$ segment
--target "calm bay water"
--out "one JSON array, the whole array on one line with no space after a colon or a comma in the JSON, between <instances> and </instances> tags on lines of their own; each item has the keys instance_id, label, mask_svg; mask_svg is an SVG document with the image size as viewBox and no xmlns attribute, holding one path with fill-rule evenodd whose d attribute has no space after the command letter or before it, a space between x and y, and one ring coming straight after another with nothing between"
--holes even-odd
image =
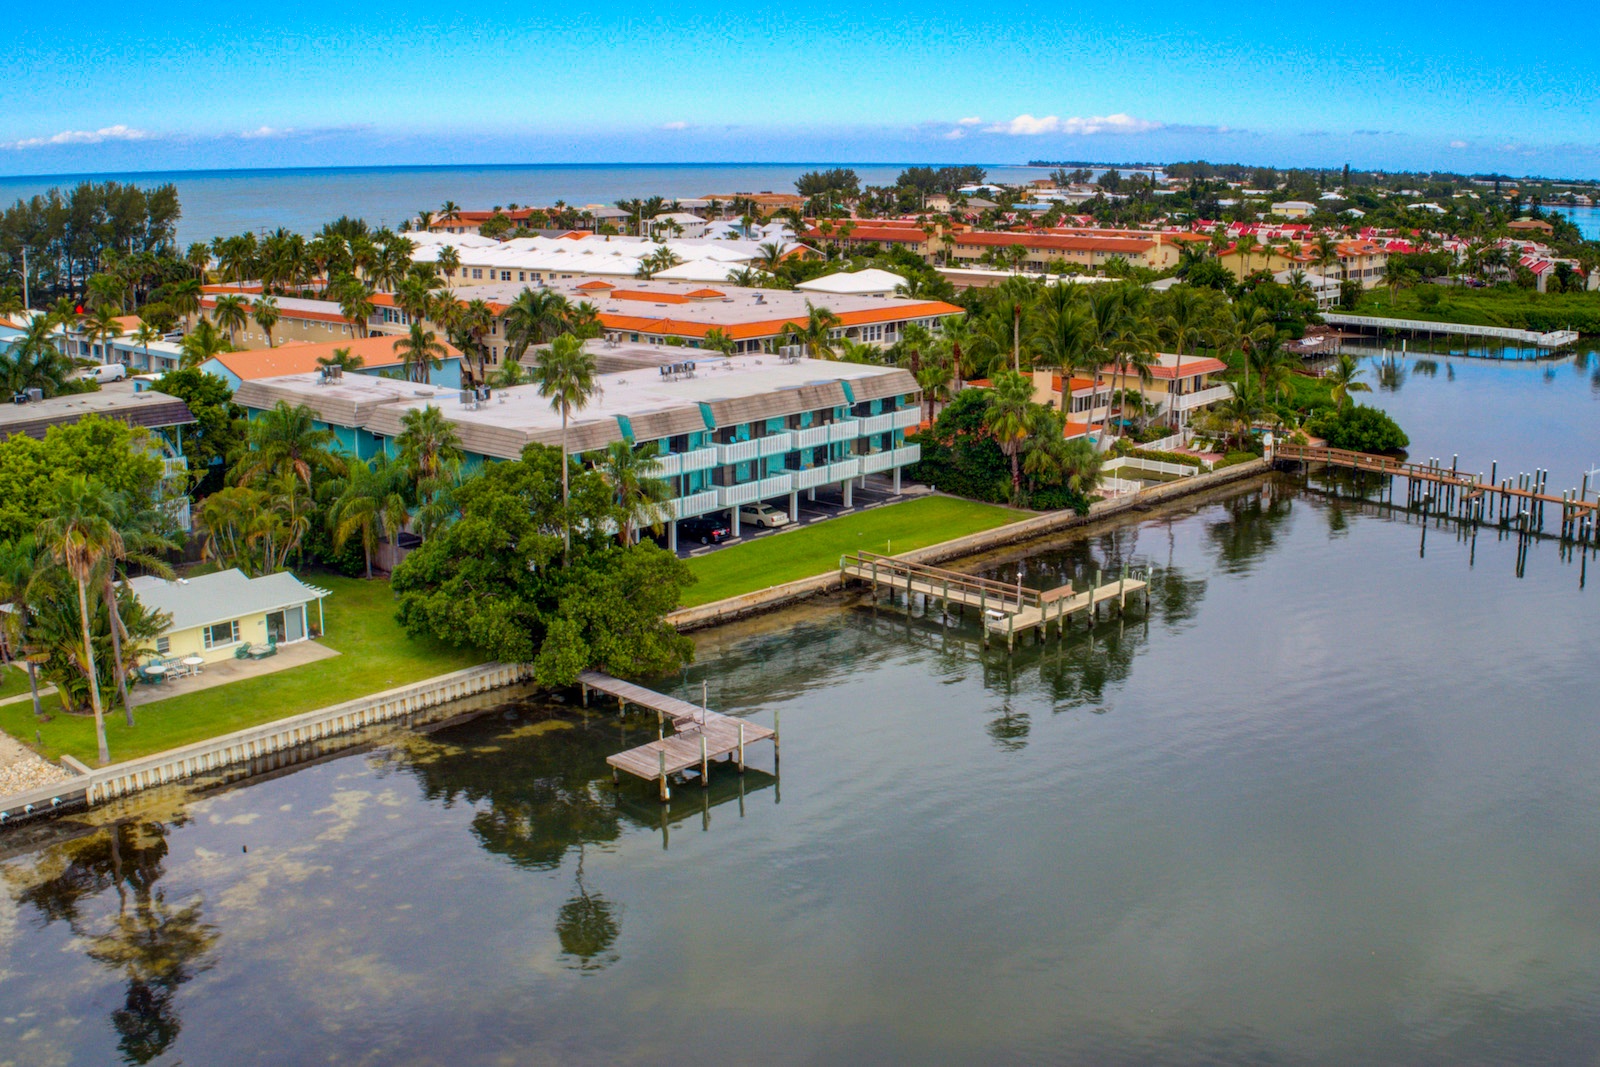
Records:
<instances>
[{"instance_id":1,"label":"calm bay water","mask_svg":"<svg viewBox=\"0 0 1600 1067\"><path fill-rule=\"evenodd\" d=\"M658 195L671 199L740 192L794 192L794 181L807 170L851 165L865 185L891 185L904 167L898 164L631 164L348 168L184 172L35 177L0 177L0 205L86 180L117 180L145 186L171 182L177 186L183 213L177 235L180 244L248 231L268 231L280 227L307 234L339 215L362 216L373 224L395 227L421 210L436 210L448 199L468 209L487 209L497 204L611 204L620 199ZM997 166L987 169L990 180L1020 182L1049 174L1049 169Z\"/></svg>"},{"instance_id":2,"label":"calm bay water","mask_svg":"<svg viewBox=\"0 0 1600 1067\"><path fill-rule=\"evenodd\" d=\"M1592 240L1600 240L1600 208L1592 207L1557 207L1552 209L1569 217L1579 229L1585 238Z\"/></svg>"},{"instance_id":3,"label":"calm bay water","mask_svg":"<svg viewBox=\"0 0 1600 1067\"><path fill-rule=\"evenodd\" d=\"M1536 543L1519 578L1516 544L1481 530L1476 539L1280 477L1184 509L979 563L986 574L1045 586L1132 560L1158 568L1151 608L1015 655L981 647L975 627L859 601L824 601L701 639L699 664L661 685L768 724L782 710L782 778L763 748L745 779L721 768L710 791L684 785L666 810L640 782L611 787L604 755L653 736L655 726L532 699L374 751L356 753L9 854L0 863L0 1064L343 1062L464 1065L585 1059L649 1064L687 1055L780 1062L1383 1063L1570 1063L1600 1045L1600 723L1593 715L1600 632L1586 561ZM1475 363L1375 393L1426 449L1508 454L1507 425L1530 454L1595 445L1591 381L1562 364L1552 385L1538 368ZM1576 440L1536 429L1546 413L1590 413Z\"/></svg>"}]
</instances>

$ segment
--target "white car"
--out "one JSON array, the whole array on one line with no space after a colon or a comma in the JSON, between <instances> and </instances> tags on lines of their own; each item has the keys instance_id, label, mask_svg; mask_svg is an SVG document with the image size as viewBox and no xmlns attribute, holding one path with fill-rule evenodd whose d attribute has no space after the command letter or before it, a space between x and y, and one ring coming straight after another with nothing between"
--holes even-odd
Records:
<instances>
[{"instance_id":1,"label":"white car","mask_svg":"<svg viewBox=\"0 0 1600 1067\"><path fill-rule=\"evenodd\" d=\"M775 528L788 524L791 520L786 512L776 509L765 503L759 502L743 506L739 512L740 523L746 523L765 528Z\"/></svg>"},{"instance_id":2,"label":"white car","mask_svg":"<svg viewBox=\"0 0 1600 1067\"><path fill-rule=\"evenodd\" d=\"M121 363L108 363L92 366L84 369L75 376L82 380L91 380L101 383L123 381L127 376L127 367Z\"/></svg>"}]
</instances>

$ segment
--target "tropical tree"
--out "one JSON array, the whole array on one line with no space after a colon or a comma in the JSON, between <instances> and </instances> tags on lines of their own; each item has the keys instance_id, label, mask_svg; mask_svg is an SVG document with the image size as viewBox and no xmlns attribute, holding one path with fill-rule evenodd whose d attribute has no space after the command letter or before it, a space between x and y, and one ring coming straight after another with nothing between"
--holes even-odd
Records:
<instances>
[{"instance_id":1,"label":"tropical tree","mask_svg":"<svg viewBox=\"0 0 1600 1067\"><path fill-rule=\"evenodd\" d=\"M440 369L443 359L448 353L447 346L438 341L433 331L426 330L421 322L412 322L409 334L394 342L394 351L401 356L407 380L426 384L432 371Z\"/></svg>"},{"instance_id":2,"label":"tropical tree","mask_svg":"<svg viewBox=\"0 0 1600 1067\"><path fill-rule=\"evenodd\" d=\"M100 687L96 664L88 590L106 555L119 555L123 550L121 536L115 524L118 506L114 495L99 482L84 476L72 476L57 484L49 516L40 524L36 537L42 547L65 568L76 586L82 631L82 669L87 683L94 717L99 763L103 765L110 762Z\"/></svg>"},{"instance_id":3,"label":"tropical tree","mask_svg":"<svg viewBox=\"0 0 1600 1067\"><path fill-rule=\"evenodd\" d=\"M354 276L347 275L336 285L334 295L340 307L341 314L352 323L353 328L359 328L362 338L370 335L369 321L376 312L372 288Z\"/></svg>"},{"instance_id":4,"label":"tropical tree","mask_svg":"<svg viewBox=\"0 0 1600 1067\"><path fill-rule=\"evenodd\" d=\"M162 338L162 334L152 323L142 320L131 336L132 342L139 345L144 357L143 365L146 370L150 368L149 345Z\"/></svg>"},{"instance_id":5,"label":"tropical tree","mask_svg":"<svg viewBox=\"0 0 1600 1067\"><path fill-rule=\"evenodd\" d=\"M233 473L237 484L266 483L286 474L302 482L308 491L312 490L314 478L320 473L344 474L345 462L333 450L336 439L332 430L316 428L316 414L303 404L292 407L282 400L249 423L246 447L237 457Z\"/></svg>"},{"instance_id":6,"label":"tropical tree","mask_svg":"<svg viewBox=\"0 0 1600 1067\"><path fill-rule=\"evenodd\" d=\"M598 470L611 491L618 510L618 541L624 548L637 542L640 529L645 526L657 531L672 517L668 505L674 494L671 485L657 474L660 468L657 445L653 442L635 448L623 440L611 443L600 459Z\"/></svg>"},{"instance_id":7,"label":"tropical tree","mask_svg":"<svg viewBox=\"0 0 1600 1067\"><path fill-rule=\"evenodd\" d=\"M179 342L180 352L180 367L185 369L199 366L218 353L230 351L232 347L227 338L210 320L202 319Z\"/></svg>"},{"instance_id":8,"label":"tropical tree","mask_svg":"<svg viewBox=\"0 0 1600 1067\"><path fill-rule=\"evenodd\" d=\"M263 296L258 298L252 306L252 317L256 323L262 330L266 338L269 349L273 347L272 331L280 318L280 311L275 299L268 296Z\"/></svg>"},{"instance_id":9,"label":"tropical tree","mask_svg":"<svg viewBox=\"0 0 1600 1067\"><path fill-rule=\"evenodd\" d=\"M571 414L582 409L601 392L595 357L584 349L582 342L568 333L554 339L549 348L544 350L534 372L540 396L549 400L553 409L560 413L562 422L561 437L564 565L570 559L571 525L568 513L570 506L568 427Z\"/></svg>"},{"instance_id":10,"label":"tropical tree","mask_svg":"<svg viewBox=\"0 0 1600 1067\"><path fill-rule=\"evenodd\" d=\"M717 352L726 355L733 355L736 349L736 341L725 331L719 327L710 327L702 339L702 347L707 350Z\"/></svg>"},{"instance_id":11,"label":"tropical tree","mask_svg":"<svg viewBox=\"0 0 1600 1067\"><path fill-rule=\"evenodd\" d=\"M105 303L93 309L84 319L80 327L89 340L100 345L102 363L111 362L110 357L112 352L111 343L114 339L121 336L123 332L116 310Z\"/></svg>"},{"instance_id":12,"label":"tropical tree","mask_svg":"<svg viewBox=\"0 0 1600 1067\"><path fill-rule=\"evenodd\" d=\"M1019 451L1029 432L1029 414L1032 403L1032 382L1025 376L1015 371L1003 371L994 376L991 402L984 416L986 427L1010 463L1013 497L1021 497L1021 473L1019 463Z\"/></svg>"},{"instance_id":13,"label":"tropical tree","mask_svg":"<svg viewBox=\"0 0 1600 1067\"><path fill-rule=\"evenodd\" d=\"M243 297L229 294L219 297L216 301L210 318L219 326L227 331L229 343L235 343L236 331L245 327L249 319L248 306Z\"/></svg>"},{"instance_id":14,"label":"tropical tree","mask_svg":"<svg viewBox=\"0 0 1600 1067\"><path fill-rule=\"evenodd\" d=\"M425 506L454 480L465 457L457 431L440 409L430 404L420 409L409 409L402 417L402 430L396 439L400 462L419 506Z\"/></svg>"},{"instance_id":15,"label":"tropical tree","mask_svg":"<svg viewBox=\"0 0 1600 1067\"><path fill-rule=\"evenodd\" d=\"M836 343L831 333L842 325L840 318L827 307L818 308L806 300L807 318L804 324L792 322L785 323L782 334L785 344L799 344L811 358L825 359L835 358Z\"/></svg>"},{"instance_id":16,"label":"tropical tree","mask_svg":"<svg viewBox=\"0 0 1600 1067\"><path fill-rule=\"evenodd\" d=\"M34 583L43 563L32 536L25 536L14 541L0 542L0 602L9 604L11 610L0 613L0 632L13 660L22 660L28 675L34 713L38 720L45 720L38 687L38 666L48 658L33 642L33 614L29 606L33 601Z\"/></svg>"},{"instance_id":17,"label":"tropical tree","mask_svg":"<svg viewBox=\"0 0 1600 1067\"><path fill-rule=\"evenodd\" d=\"M372 579L372 557L384 539L393 540L407 522L408 509L405 497L406 470L382 452L367 462L352 465L346 478L341 482L328 514L328 522L335 549L343 549L352 536L359 538L363 550L366 578Z\"/></svg>"},{"instance_id":18,"label":"tropical tree","mask_svg":"<svg viewBox=\"0 0 1600 1067\"><path fill-rule=\"evenodd\" d=\"M358 355L353 355L350 347L335 347L330 356L317 356L317 364L322 367L327 368L337 367L344 371L355 371L364 366L364 358Z\"/></svg>"},{"instance_id":19,"label":"tropical tree","mask_svg":"<svg viewBox=\"0 0 1600 1067\"><path fill-rule=\"evenodd\" d=\"M113 520L118 535L103 556L99 570L102 593L107 612L113 660L113 671L128 727L133 727L134 721L127 684L128 653L138 651L131 645L126 649L123 642L132 641L134 634L124 617L121 602L136 600L126 582L126 565L131 562L147 573L170 580L175 574L162 557L163 553L176 551L179 546L167 529L170 524L151 502L138 503L126 494L113 494L114 509Z\"/></svg>"},{"instance_id":20,"label":"tropical tree","mask_svg":"<svg viewBox=\"0 0 1600 1067\"><path fill-rule=\"evenodd\" d=\"M461 268L461 260L459 252L452 246L443 246L436 254L435 263L438 268L445 276L447 284L452 286L456 273Z\"/></svg>"},{"instance_id":21,"label":"tropical tree","mask_svg":"<svg viewBox=\"0 0 1600 1067\"><path fill-rule=\"evenodd\" d=\"M566 298L559 292L548 289L524 289L507 308L502 318L508 357L517 360L531 347L546 345L567 330L567 322L572 309Z\"/></svg>"},{"instance_id":22,"label":"tropical tree","mask_svg":"<svg viewBox=\"0 0 1600 1067\"><path fill-rule=\"evenodd\" d=\"M5 398L38 387L46 397L57 395L65 385L70 368L67 360L57 346L54 333L55 323L50 315L36 314L23 325L22 331L7 348L0 350L0 383L8 392Z\"/></svg>"},{"instance_id":23,"label":"tropical tree","mask_svg":"<svg viewBox=\"0 0 1600 1067\"><path fill-rule=\"evenodd\" d=\"M1352 402L1349 393L1354 392L1371 392L1371 386L1357 379L1365 372L1355 358L1347 353L1341 353L1331 367L1322 375L1331 387L1331 394L1335 404L1341 408Z\"/></svg>"}]
</instances>

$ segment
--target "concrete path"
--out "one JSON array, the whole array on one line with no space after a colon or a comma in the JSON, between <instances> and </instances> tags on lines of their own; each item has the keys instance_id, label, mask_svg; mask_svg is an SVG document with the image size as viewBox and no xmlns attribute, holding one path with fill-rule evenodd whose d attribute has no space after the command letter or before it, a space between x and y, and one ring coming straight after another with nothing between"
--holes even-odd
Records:
<instances>
[{"instance_id":1,"label":"concrete path","mask_svg":"<svg viewBox=\"0 0 1600 1067\"><path fill-rule=\"evenodd\" d=\"M316 641L305 641L287 645L279 645L277 655L261 660L227 660L205 665L198 675L174 679L156 686L139 684L130 690L130 703L136 707L250 678L261 676L302 666L341 654Z\"/></svg>"}]
</instances>

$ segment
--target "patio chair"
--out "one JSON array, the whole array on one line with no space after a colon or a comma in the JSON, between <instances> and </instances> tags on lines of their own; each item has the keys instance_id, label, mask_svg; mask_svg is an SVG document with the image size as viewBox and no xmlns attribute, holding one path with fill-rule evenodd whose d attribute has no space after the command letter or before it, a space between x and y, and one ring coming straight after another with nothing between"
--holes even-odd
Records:
<instances>
[{"instance_id":1,"label":"patio chair","mask_svg":"<svg viewBox=\"0 0 1600 1067\"><path fill-rule=\"evenodd\" d=\"M248 643L237 645L234 655L235 659L242 660L250 658L251 652L251 647Z\"/></svg>"}]
</instances>

